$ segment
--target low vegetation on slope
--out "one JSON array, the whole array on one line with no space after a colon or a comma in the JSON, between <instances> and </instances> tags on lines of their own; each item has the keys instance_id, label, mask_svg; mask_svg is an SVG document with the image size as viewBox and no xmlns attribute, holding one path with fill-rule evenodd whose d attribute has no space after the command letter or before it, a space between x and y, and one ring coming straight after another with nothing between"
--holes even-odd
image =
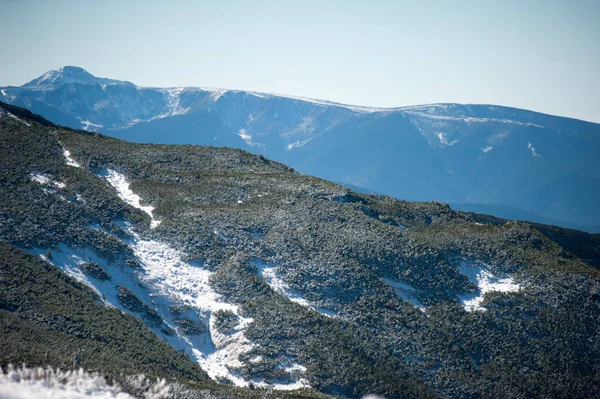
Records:
<instances>
[{"instance_id":1,"label":"low vegetation on slope","mask_svg":"<svg viewBox=\"0 0 600 399\"><path fill-rule=\"evenodd\" d=\"M131 375L144 374L173 379L203 381L208 379L207 375L185 355L177 352L156 337L138 319L102 305L91 290L74 281L55 267L35 257L5 243L0 243L0 276L2 283L0 294L1 333L0 355L3 365L25 363L31 366L51 364L55 366L68 369L81 367L91 371L97 371L110 375L118 375L125 372Z\"/></svg>"},{"instance_id":2,"label":"low vegetation on slope","mask_svg":"<svg viewBox=\"0 0 600 399\"><path fill-rule=\"evenodd\" d=\"M139 376L144 375L149 378L150 383L158 378L166 379L170 394L166 396L196 398L326 398L321 395L308 391L292 393L280 392L254 391L218 385L210 380L204 371L184 354L178 352L160 340L138 319L102 305L93 291L69 277L53 266L23 251L5 243L0 243L0 279L2 286L0 294L0 365L4 368L9 364L26 364L30 366L42 366L51 365L65 370L82 368L89 371L95 371L108 378L117 381L134 394L143 387L136 383Z\"/></svg>"},{"instance_id":3,"label":"low vegetation on slope","mask_svg":"<svg viewBox=\"0 0 600 399\"><path fill-rule=\"evenodd\" d=\"M597 242L597 236L579 232L575 241L563 230L460 213L441 203L409 203L386 197L360 194L326 181L296 173L288 167L238 150L205 147L132 144L103 136L35 125L28 127L16 120L1 120L3 186L15 189L1 191L0 239L31 251L54 250L61 245L89 248L121 265L136 257L130 245L132 234L162 242L180 251L188 263L210 271L210 286L226 301L240 308L237 314L223 310L210 315L209 333L228 332L244 319L250 322L242 333L251 344L236 355L240 363L231 370L245 380L285 385L299 372L309 385L323 392L355 397L373 392L388 397L597 397L600 392L598 377L600 370L600 276L596 268L599 253L585 249ZM130 182L129 189L142 198L142 205L154 207L151 215L124 202L102 177L106 170L116 171ZM68 152L81 167L68 166L64 151ZM133 227L123 229L123 220Z\"/></svg>"}]
</instances>

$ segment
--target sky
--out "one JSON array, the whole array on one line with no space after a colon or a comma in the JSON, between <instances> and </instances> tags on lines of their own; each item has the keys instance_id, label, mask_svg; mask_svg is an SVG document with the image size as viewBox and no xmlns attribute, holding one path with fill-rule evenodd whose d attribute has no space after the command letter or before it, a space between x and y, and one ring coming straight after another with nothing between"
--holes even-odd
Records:
<instances>
[{"instance_id":1,"label":"sky","mask_svg":"<svg viewBox=\"0 0 600 399\"><path fill-rule=\"evenodd\" d=\"M80 66L97 76L129 81L142 86L193 86L248 90L317 98L357 105L388 107L445 102L498 104L600 122L600 0L413 0L375 0L363 1L301 0L128 1L98 0L0 0L2 31L0 38L0 86L21 85L49 70L68 65Z\"/></svg>"}]
</instances>

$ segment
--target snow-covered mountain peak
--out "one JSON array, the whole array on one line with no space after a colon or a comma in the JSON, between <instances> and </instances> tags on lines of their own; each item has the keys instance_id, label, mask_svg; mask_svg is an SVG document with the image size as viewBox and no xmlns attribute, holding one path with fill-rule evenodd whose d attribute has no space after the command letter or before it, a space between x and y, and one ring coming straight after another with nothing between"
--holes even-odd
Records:
<instances>
[{"instance_id":1,"label":"snow-covered mountain peak","mask_svg":"<svg viewBox=\"0 0 600 399\"><path fill-rule=\"evenodd\" d=\"M120 81L106 78L100 78L93 75L81 67L73 66L65 66L56 70L50 70L39 77L23 85L22 87L42 86L69 83L78 83L91 84L95 83L100 84L104 84L119 83L133 85L129 82Z\"/></svg>"}]
</instances>

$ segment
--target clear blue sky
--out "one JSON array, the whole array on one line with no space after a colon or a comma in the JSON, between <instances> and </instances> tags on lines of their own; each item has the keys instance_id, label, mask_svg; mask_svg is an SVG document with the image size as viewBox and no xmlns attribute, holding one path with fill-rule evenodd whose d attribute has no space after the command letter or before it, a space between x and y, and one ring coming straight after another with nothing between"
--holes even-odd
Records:
<instances>
[{"instance_id":1,"label":"clear blue sky","mask_svg":"<svg viewBox=\"0 0 600 399\"><path fill-rule=\"evenodd\" d=\"M145 86L206 86L290 94L370 106L397 106L441 102L501 104L600 122L600 0L554 0L338 1L319 0L283 1L168 1L58 0L54 1L0 0L2 31L0 38L0 86L23 84L47 71L66 65L78 65L98 76L127 80Z\"/></svg>"}]
</instances>

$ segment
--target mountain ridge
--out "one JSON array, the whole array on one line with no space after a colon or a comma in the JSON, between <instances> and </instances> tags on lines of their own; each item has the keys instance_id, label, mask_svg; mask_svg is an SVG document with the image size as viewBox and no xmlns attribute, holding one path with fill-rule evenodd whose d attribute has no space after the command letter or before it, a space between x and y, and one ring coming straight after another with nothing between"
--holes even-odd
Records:
<instances>
[{"instance_id":1,"label":"mountain ridge","mask_svg":"<svg viewBox=\"0 0 600 399\"><path fill-rule=\"evenodd\" d=\"M137 87L149 89L172 90L197 89L214 92L234 92L276 97L281 97L313 103L318 104L336 106L350 109L380 111L389 111L408 110L416 108L420 108L440 106L462 106L466 107L475 106L491 107L509 109L519 111L524 111L550 117L554 117L595 124L600 124L600 122L589 121L564 115L560 115L554 114L506 105L487 103L471 103L437 102L427 103L412 105L392 106L388 107L384 106L372 106L347 103L306 96L300 96L287 93L255 91L257 90L231 89L220 87L202 86L172 86L136 85L129 81L97 77L81 67L77 66L65 66L55 70L51 70L28 82L20 86L5 86L5 88L16 87L26 87L39 85L39 81L49 74L54 73L63 73L63 71L76 70L90 77L89 81L104 80L116 83L122 83L134 85ZM58 83L79 83L82 81L75 79L62 76ZM48 84L56 84L55 80Z\"/></svg>"},{"instance_id":2,"label":"mountain ridge","mask_svg":"<svg viewBox=\"0 0 600 399\"><path fill-rule=\"evenodd\" d=\"M51 85L1 89L0 100L25 107L62 125L96 131L131 141L179 144L193 144L240 148L287 164L302 172L372 191L414 201L437 200L447 202L489 205L500 204L585 229L600 225L600 212L592 201L600 193L600 167L595 154L600 145L600 125L593 123L501 106L483 105L438 104L381 109L237 90L190 88L159 88L139 87L132 84L60 83Z\"/></svg>"}]
</instances>

